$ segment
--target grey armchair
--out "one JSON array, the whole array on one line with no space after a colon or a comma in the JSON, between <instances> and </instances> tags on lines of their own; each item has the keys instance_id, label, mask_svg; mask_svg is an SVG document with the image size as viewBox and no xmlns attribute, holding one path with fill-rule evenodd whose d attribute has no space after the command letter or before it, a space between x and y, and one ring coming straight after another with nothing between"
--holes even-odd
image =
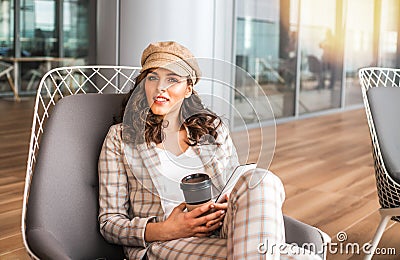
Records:
<instances>
[{"instance_id":1,"label":"grey armchair","mask_svg":"<svg viewBox=\"0 0 400 260\"><path fill-rule=\"evenodd\" d=\"M125 72L119 67L107 68L108 72L100 75L92 67L78 68L63 68L66 73L60 74L60 69L56 69L47 73L42 80L39 88L33 125L25 190L22 226L24 243L28 252L33 258L46 259L123 259L124 255L121 247L107 243L100 234L97 218L98 212L98 185L97 162L103 140L113 122L114 116L118 115L127 85L132 82L137 68L124 68ZM315 250L320 254L321 258L325 258L324 244L330 240L320 230L285 216L286 237L288 243L295 243L299 245L306 243L312 243L316 246ZM80 69L87 84L95 84L97 93L104 93L105 87L99 88L99 82L103 82L106 87L110 86L119 94L87 94L82 84L78 84L72 79L53 77L54 73L62 75L73 75L72 70ZM75 93L70 87L75 84ZM49 119L45 120L51 111ZM119 84L114 83L118 78ZM95 75L89 78L91 74Z\"/></svg>"},{"instance_id":2,"label":"grey armchair","mask_svg":"<svg viewBox=\"0 0 400 260\"><path fill-rule=\"evenodd\" d=\"M359 75L366 114L370 132L374 162L377 191L380 205L379 212L381 216L381 221L372 240L372 247L365 259L371 259L376 248L390 219L400 222L400 122L398 114L400 110L400 69L380 68L373 67L361 69Z\"/></svg>"}]
</instances>

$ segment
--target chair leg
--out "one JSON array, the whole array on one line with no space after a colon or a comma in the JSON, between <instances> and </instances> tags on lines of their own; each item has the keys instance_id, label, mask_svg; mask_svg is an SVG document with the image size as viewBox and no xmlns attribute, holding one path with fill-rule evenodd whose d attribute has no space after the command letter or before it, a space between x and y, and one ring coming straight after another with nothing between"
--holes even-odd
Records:
<instances>
[{"instance_id":1,"label":"chair leg","mask_svg":"<svg viewBox=\"0 0 400 260\"><path fill-rule=\"evenodd\" d=\"M364 260L368 260L372 259L372 257L377 247L382 236L389 221L391 217L391 215L382 214L382 211L381 213L381 220L379 225L376 231L371 244L370 254L366 254L366 255L364 258Z\"/></svg>"},{"instance_id":2,"label":"chair leg","mask_svg":"<svg viewBox=\"0 0 400 260\"><path fill-rule=\"evenodd\" d=\"M8 82L14 94L14 97L16 101L20 101L19 95L18 94L14 85L10 74L9 73L8 71L7 74L6 74Z\"/></svg>"}]
</instances>

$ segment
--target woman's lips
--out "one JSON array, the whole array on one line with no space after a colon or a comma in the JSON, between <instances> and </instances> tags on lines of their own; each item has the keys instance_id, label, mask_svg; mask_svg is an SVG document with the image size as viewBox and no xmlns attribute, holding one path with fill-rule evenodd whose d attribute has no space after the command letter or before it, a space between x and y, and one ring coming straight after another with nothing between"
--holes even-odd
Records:
<instances>
[{"instance_id":1,"label":"woman's lips","mask_svg":"<svg viewBox=\"0 0 400 260\"><path fill-rule=\"evenodd\" d=\"M164 104L169 101L169 99L163 96L158 96L153 99L154 101L154 103L159 104Z\"/></svg>"}]
</instances>

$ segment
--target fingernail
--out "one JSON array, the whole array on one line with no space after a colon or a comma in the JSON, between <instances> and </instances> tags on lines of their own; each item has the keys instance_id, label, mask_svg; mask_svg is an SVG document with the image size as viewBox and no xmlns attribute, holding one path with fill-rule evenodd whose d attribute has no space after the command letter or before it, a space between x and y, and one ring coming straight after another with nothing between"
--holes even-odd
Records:
<instances>
[{"instance_id":1,"label":"fingernail","mask_svg":"<svg viewBox=\"0 0 400 260\"><path fill-rule=\"evenodd\" d=\"M223 222L220 222L219 225L222 226L223 224Z\"/></svg>"},{"instance_id":2,"label":"fingernail","mask_svg":"<svg viewBox=\"0 0 400 260\"><path fill-rule=\"evenodd\" d=\"M216 205L212 204L211 203L210 208L214 208L215 206Z\"/></svg>"},{"instance_id":3,"label":"fingernail","mask_svg":"<svg viewBox=\"0 0 400 260\"><path fill-rule=\"evenodd\" d=\"M226 212L223 210L221 210L220 213L223 214Z\"/></svg>"}]
</instances>

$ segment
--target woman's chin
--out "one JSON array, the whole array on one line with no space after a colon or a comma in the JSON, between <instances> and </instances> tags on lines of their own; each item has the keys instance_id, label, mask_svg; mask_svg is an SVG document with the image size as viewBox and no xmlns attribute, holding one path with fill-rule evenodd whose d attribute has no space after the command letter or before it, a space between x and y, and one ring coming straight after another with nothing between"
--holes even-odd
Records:
<instances>
[{"instance_id":1,"label":"woman's chin","mask_svg":"<svg viewBox=\"0 0 400 260\"><path fill-rule=\"evenodd\" d=\"M160 116L164 116L166 115L168 111L163 109L155 108L151 108L153 114L156 115Z\"/></svg>"},{"instance_id":2,"label":"woman's chin","mask_svg":"<svg viewBox=\"0 0 400 260\"><path fill-rule=\"evenodd\" d=\"M168 106L163 107L154 105L151 108L152 113L156 115L163 116L170 115L170 116L174 115L178 116L179 111L179 107L177 106L172 107Z\"/></svg>"}]
</instances>

